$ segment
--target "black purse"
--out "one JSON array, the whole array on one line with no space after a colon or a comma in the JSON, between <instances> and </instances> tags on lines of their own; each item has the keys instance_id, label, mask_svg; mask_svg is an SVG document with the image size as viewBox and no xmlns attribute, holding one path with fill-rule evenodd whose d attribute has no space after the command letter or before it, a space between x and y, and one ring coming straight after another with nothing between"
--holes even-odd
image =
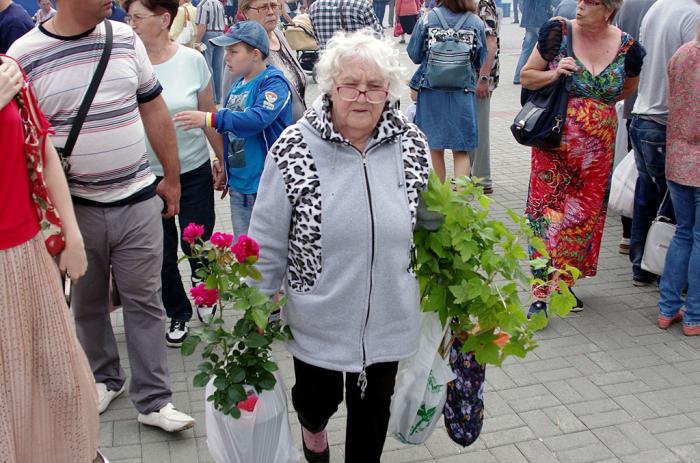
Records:
<instances>
[{"instance_id":1,"label":"black purse","mask_svg":"<svg viewBox=\"0 0 700 463\"><path fill-rule=\"evenodd\" d=\"M511 126L511 132L518 143L527 146L531 146L547 150L559 148L566 118L568 97L571 86L571 77L561 75L557 81L538 90L529 90L522 88L521 99L522 108ZM567 30L567 56L574 57L573 51L571 22L567 20L566 24Z\"/></svg>"}]
</instances>

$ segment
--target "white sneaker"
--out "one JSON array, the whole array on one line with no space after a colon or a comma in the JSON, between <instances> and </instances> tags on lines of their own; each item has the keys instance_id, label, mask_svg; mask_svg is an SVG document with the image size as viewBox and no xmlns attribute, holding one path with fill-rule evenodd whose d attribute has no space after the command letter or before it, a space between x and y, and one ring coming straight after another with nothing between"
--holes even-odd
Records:
<instances>
[{"instance_id":1,"label":"white sneaker","mask_svg":"<svg viewBox=\"0 0 700 463\"><path fill-rule=\"evenodd\" d=\"M194 426L195 420L191 417L175 409L172 403L169 403L157 412L152 412L146 415L142 414L138 414L138 421L143 424L160 428L167 432L179 432L190 428Z\"/></svg>"},{"instance_id":2,"label":"white sneaker","mask_svg":"<svg viewBox=\"0 0 700 463\"><path fill-rule=\"evenodd\" d=\"M181 347L183 342L188 334L188 327L186 321L172 320L170 324L170 328L166 334L166 344L168 347L179 348Z\"/></svg>"},{"instance_id":3,"label":"white sneaker","mask_svg":"<svg viewBox=\"0 0 700 463\"><path fill-rule=\"evenodd\" d=\"M108 390L104 383L96 383L96 387L98 400L98 411L101 415L108 407L113 400L124 392L125 389L123 385L120 390L116 391Z\"/></svg>"}]
</instances>

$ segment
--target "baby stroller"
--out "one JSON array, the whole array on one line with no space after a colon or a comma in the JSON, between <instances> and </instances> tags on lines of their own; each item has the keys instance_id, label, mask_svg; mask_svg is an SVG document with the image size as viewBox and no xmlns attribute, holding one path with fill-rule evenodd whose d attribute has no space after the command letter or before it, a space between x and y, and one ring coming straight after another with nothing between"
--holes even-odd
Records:
<instances>
[{"instance_id":1,"label":"baby stroller","mask_svg":"<svg viewBox=\"0 0 700 463\"><path fill-rule=\"evenodd\" d=\"M314 76L313 69L319 57L319 49L313 29L310 18L308 14L301 14L292 18L293 24L288 26L285 31L285 36L291 48L297 52L297 58L303 70Z\"/></svg>"}]
</instances>

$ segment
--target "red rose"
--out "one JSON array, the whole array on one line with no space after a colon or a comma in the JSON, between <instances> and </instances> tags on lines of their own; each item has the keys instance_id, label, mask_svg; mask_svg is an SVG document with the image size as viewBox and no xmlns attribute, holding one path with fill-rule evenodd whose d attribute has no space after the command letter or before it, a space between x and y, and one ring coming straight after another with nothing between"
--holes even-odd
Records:
<instances>
[{"instance_id":1,"label":"red rose","mask_svg":"<svg viewBox=\"0 0 700 463\"><path fill-rule=\"evenodd\" d=\"M505 332L501 332L497 334L496 333L496 338L493 340L494 344L500 348L503 348L508 342L510 338L509 334Z\"/></svg>"},{"instance_id":2,"label":"red rose","mask_svg":"<svg viewBox=\"0 0 700 463\"><path fill-rule=\"evenodd\" d=\"M252 393L248 398L244 400L239 402L236 406L241 411L253 412L255 408L256 404L258 400L258 396Z\"/></svg>"},{"instance_id":3,"label":"red rose","mask_svg":"<svg viewBox=\"0 0 700 463\"><path fill-rule=\"evenodd\" d=\"M65 242L63 237L60 233L56 233L46 238L45 243L48 251L51 256L56 257L62 252L65 247Z\"/></svg>"},{"instance_id":4,"label":"red rose","mask_svg":"<svg viewBox=\"0 0 700 463\"><path fill-rule=\"evenodd\" d=\"M233 242L233 235L219 232L214 232L209 241L216 247L220 249L224 249L230 247Z\"/></svg>"},{"instance_id":5,"label":"red rose","mask_svg":"<svg viewBox=\"0 0 700 463\"><path fill-rule=\"evenodd\" d=\"M186 226L182 233L183 237L183 240L191 244L195 244L193 243L204 234L204 226L195 224L191 223Z\"/></svg>"},{"instance_id":6,"label":"red rose","mask_svg":"<svg viewBox=\"0 0 700 463\"><path fill-rule=\"evenodd\" d=\"M54 208L52 207L51 207L46 210L45 217L45 219L50 223L54 225L58 226L62 225L57 214Z\"/></svg>"},{"instance_id":7,"label":"red rose","mask_svg":"<svg viewBox=\"0 0 700 463\"><path fill-rule=\"evenodd\" d=\"M239 263L243 263L247 262L254 263L259 259L259 245L255 240L245 235L240 235L238 239L231 249Z\"/></svg>"},{"instance_id":8,"label":"red rose","mask_svg":"<svg viewBox=\"0 0 700 463\"><path fill-rule=\"evenodd\" d=\"M191 289L190 292L193 298L196 305L201 306L206 306L210 307L218 302L218 289L207 289L205 283L201 283Z\"/></svg>"}]
</instances>

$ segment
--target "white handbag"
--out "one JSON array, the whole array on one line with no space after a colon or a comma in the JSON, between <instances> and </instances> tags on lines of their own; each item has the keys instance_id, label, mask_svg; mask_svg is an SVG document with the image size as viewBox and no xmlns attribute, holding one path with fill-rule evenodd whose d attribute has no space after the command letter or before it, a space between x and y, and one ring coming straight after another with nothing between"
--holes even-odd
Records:
<instances>
[{"instance_id":1,"label":"white handbag","mask_svg":"<svg viewBox=\"0 0 700 463\"><path fill-rule=\"evenodd\" d=\"M178 43L184 45L189 45L192 41L195 35L194 32L194 26L192 23L187 7L183 6L185 14L185 18L183 28L175 40Z\"/></svg>"},{"instance_id":2,"label":"white handbag","mask_svg":"<svg viewBox=\"0 0 700 463\"><path fill-rule=\"evenodd\" d=\"M668 196L668 190L662 201L656 218L653 222L649 230L646 240L644 252L641 264L642 269L657 275L662 275L664 270L667 252L673 237L676 231L676 225L669 223L669 218L660 215L661 210Z\"/></svg>"}]
</instances>

